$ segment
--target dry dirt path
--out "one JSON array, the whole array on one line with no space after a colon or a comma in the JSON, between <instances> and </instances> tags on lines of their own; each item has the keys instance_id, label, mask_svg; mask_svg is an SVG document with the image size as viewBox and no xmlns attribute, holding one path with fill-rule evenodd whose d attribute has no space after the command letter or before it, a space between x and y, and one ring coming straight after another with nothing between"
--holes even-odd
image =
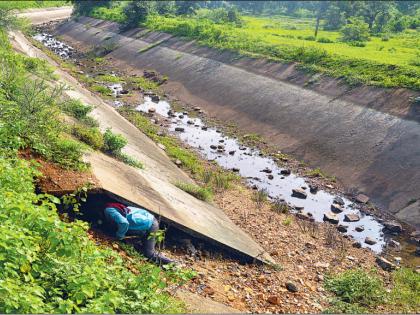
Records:
<instances>
[{"instance_id":1,"label":"dry dirt path","mask_svg":"<svg viewBox=\"0 0 420 315\"><path fill-rule=\"evenodd\" d=\"M64 19L70 17L72 11L72 7L66 6L67 7L48 8L34 9L30 9L18 14L19 17L27 18L33 25L41 24L46 22Z\"/></svg>"}]
</instances>

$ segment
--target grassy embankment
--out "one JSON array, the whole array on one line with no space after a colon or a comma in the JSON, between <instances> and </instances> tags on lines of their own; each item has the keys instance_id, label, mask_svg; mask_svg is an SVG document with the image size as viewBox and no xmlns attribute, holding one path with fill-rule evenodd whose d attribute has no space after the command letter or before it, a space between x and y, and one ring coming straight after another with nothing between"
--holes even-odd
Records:
<instances>
[{"instance_id":1,"label":"grassy embankment","mask_svg":"<svg viewBox=\"0 0 420 315\"><path fill-rule=\"evenodd\" d=\"M35 163L20 158L19 151L29 150L46 160L66 168L83 171L90 167L80 160L87 147L70 136L68 126L62 122L62 110L67 110L86 124L96 124L84 116L90 109L76 102L68 108L68 102L62 102L62 90L45 83L54 80L51 68L41 60L22 56L12 51L5 31L0 29L0 220L0 313L169 313L186 311L181 304L164 291L169 284L179 283L189 278L189 274L175 270L165 271L138 258L125 260L114 251L98 245L87 236L88 225L80 220L61 220L57 210L61 200L53 196L35 193L35 179L41 175Z\"/></svg>"},{"instance_id":2,"label":"grassy embankment","mask_svg":"<svg viewBox=\"0 0 420 315\"><path fill-rule=\"evenodd\" d=\"M300 68L311 73L321 73L330 76L343 79L350 85L366 84L384 87L404 87L420 91L420 49L419 31L411 30L385 37L371 37L371 41L367 42L365 47L356 47L340 41L338 32L326 31L320 31L317 42L313 39L314 19L296 19L288 17L261 18L257 17L243 17L244 24L240 27L229 23L217 24L208 19L200 19L194 16L190 17L183 16L171 17L151 15L143 25L149 29L161 31L196 40L202 45L234 51L246 56L267 58L275 61L286 62L297 62ZM99 7L94 9L90 16L120 22L125 21L122 13L122 6L116 6L110 9Z\"/></svg>"},{"instance_id":3,"label":"grassy embankment","mask_svg":"<svg viewBox=\"0 0 420 315\"><path fill-rule=\"evenodd\" d=\"M13 1L0 1L0 9L14 9L19 10L36 8L40 8L57 7L69 5L69 2L60 0L44 0L38 1L34 0L30 1L24 0L17 0Z\"/></svg>"}]
</instances>

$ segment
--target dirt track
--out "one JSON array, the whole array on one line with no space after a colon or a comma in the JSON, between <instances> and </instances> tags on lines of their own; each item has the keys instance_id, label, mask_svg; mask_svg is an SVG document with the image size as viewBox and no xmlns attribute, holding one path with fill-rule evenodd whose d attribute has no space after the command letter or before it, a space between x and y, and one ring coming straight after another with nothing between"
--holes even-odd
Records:
<instances>
[{"instance_id":1,"label":"dirt track","mask_svg":"<svg viewBox=\"0 0 420 315\"><path fill-rule=\"evenodd\" d=\"M231 61L232 56L226 53L216 56L213 50L201 48L165 34L152 32L142 36L137 29L124 34L117 34L118 28L116 24L83 17L78 22L70 21L60 27L56 33L68 41L89 47L112 43L117 48L109 55L117 66L135 69L154 69L170 77L170 82L166 87L171 94L188 103L200 106L217 118L227 121L233 121L246 131L260 133L282 150L304 160L314 167L320 167L329 174L334 175L349 189L356 189L369 195L375 203L410 223L420 225L420 209L399 212L411 198L419 198L420 172L420 131L415 109L408 98L418 94L405 90L387 90L362 87L354 91L347 91L337 82L325 82L313 89L302 88L304 74L299 77L294 67L278 66L263 61L252 64L242 61L232 66ZM359 105L350 101L360 99ZM152 48L153 43L164 42Z\"/></svg>"}]
</instances>

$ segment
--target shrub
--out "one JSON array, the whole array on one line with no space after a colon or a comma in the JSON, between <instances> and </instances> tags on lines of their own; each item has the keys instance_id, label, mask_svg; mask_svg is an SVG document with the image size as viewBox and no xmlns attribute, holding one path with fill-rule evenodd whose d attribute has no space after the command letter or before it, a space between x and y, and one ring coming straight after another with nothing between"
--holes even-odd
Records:
<instances>
[{"instance_id":1,"label":"shrub","mask_svg":"<svg viewBox=\"0 0 420 315\"><path fill-rule=\"evenodd\" d=\"M96 85L98 84L94 85L93 84L92 89L95 91L103 95L108 95L112 93L110 89L107 87L100 85Z\"/></svg>"},{"instance_id":2,"label":"shrub","mask_svg":"<svg viewBox=\"0 0 420 315\"><path fill-rule=\"evenodd\" d=\"M72 129L72 134L78 138L78 139L87 144L93 148L99 150L103 148L104 144L104 138L102 134L98 128L84 127L86 126L79 125L75 125Z\"/></svg>"},{"instance_id":3,"label":"shrub","mask_svg":"<svg viewBox=\"0 0 420 315\"><path fill-rule=\"evenodd\" d=\"M157 266L142 262L138 258L124 261L121 256L112 250L98 245L88 237L87 231L89 227L86 223L79 221L67 223L60 220L55 203L60 202L57 198L47 195L36 195L32 177L40 175L25 161L14 159L0 159L0 236L1 240L0 247L1 258L0 265L0 313L176 313L185 311L180 303L164 292L168 285L181 283L183 278L189 279L189 275L181 271L163 271ZM132 273L126 266L136 270L136 274Z\"/></svg>"},{"instance_id":4,"label":"shrub","mask_svg":"<svg viewBox=\"0 0 420 315\"><path fill-rule=\"evenodd\" d=\"M342 39L345 42L361 42L368 41L369 39L369 28L367 23L365 23L362 19L358 18L351 18L348 24L347 24L341 29Z\"/></svg>"},{"instance_id":5,"label":"shrub","mask_svg":"<svg viewBox=\"0 0 420 315\"><path fill-rule=\"evenodd\" d=\"M382 41L389 41L390 37L387 33L385 36L384 34L381 38Z\"/></svg>"},{"instance_id":6,"label":"shrub","mask_svg":"<svg viewBox=\"0 0 420 315\"><path fill-rule=\"evenodd\" d=\"M365 47L366 45L366 43L365 42L355 41L351 41L353 42L349 42L349 45L356 47Z\"/></svg>"},{"instance_id":7,"label":"shrub","mask_svg":"<svg viewBox=\"0 0 420 315\"><path fill-rule=\"evenodd\" d=\"M199 186L187 183L183 183L179 182L180 183L175 183L176 187L177 187L191 195L198 199L205 201L211 201L213 197L213 195L212 191L208 188L199 187Z\"/></svg>"},{"instance_id":8,"label":"shrub","mask_svg":"<svg viewBox=\"0 0 420 315\"><path fill-rule=\"evenodd\" d=\"M119 153L116 157L126 164L139 169L143 169L144 167L144 166L141 162L134 158L124 153Z\"/></svg>"},{"instance_id":9,"label":"shrub","mask_svg":"<svg viewBox=\"0 0 420 315\"><path fill-rule=\"evenodd\" d=\"M322 37L320 37L317 41L321 43L334 43L334 41L328 38Z\"/></svg>"},{"instance_id":10,"label":"shrub","mask_svg":"<svg viewBox=\"0 0 420 315\"><path fill-rule=\"evenodd\" d=\"M104 134L104 150L109 153L117 155L118 154L120 154L122 149L126 146L128 142L126 138L122 135L113 133L109 127Z\"/></svg>"},{"instance_id":11,"label":"shrub","mask_svg":"<svg viewBox=\"0 0 420 315\"><path fill-rule=\"evenodd\" d=\"M52 144L52 148L51 148L46 156L48 159L59 164L63 167L73 169L82 170L86 170L87 166L82 160L82 156L85 148L82 144L78 142L71 139L59 138L56 142Z\"/></svg>"},{"instance_id":12,"label":"shrub","mask_svg":"<svg viewBox=\"0 0 420 315\"><path fill-rule=\"evenodd\" d=\"M87 115L89 113L93 110L93 107L88 105L83 104L80 100L72 99L62 103L60 106L63 111L77 119L84 119Z\"/></svg>"},{"instance_id":13,"label":"shrub","mask_svg":"<svg viewBox=\"0 0 420 315\"><path fill-rule=\"evenodd\" d=\"M365 307L373 307L383 302L383 300L385 293L383 286L384 285L380 277L372 272L368 273L360 269L346 270L342 273L326 277L324 285L327 290L335 294L336 299L332 303L334 311L341 312L358 310L359 311L366 311Z\"/></svg>"},{"instance_id":14,"label":"shrub","mask_svg":"<svg viewBox=\"0 0 420 315\"><path fill-rule=\"evenodd\" d=\"M309 36L304 37L305 40L311 41L315 41L316 40L315 36L311 35Z\"/></svg>"}]
</instances>

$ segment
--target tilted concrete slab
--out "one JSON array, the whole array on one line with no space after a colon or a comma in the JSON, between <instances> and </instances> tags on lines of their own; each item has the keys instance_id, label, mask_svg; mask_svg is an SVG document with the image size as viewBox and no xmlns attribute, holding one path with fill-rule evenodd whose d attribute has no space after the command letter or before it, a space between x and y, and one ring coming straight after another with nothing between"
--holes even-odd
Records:
<instances>
[{"instance_id":1,"label":"tilted concrete slab","mask_svg":"<svg viewBox=\"0 0 420 315\"><path fill-rule=\"evenodd\" d=\"M84 158L91 164L93 173L98 181L101 189L124 201L143 207L160 217L165 221L195 236L203 238L225 248L232 250L242 256L264 262L273 262L272 258L248 235L232 222L222 210L208 203L199 200L188 194L171 184L142 170L137 170L101 153L91 153Z\"/></svg>"}]
</instances>

